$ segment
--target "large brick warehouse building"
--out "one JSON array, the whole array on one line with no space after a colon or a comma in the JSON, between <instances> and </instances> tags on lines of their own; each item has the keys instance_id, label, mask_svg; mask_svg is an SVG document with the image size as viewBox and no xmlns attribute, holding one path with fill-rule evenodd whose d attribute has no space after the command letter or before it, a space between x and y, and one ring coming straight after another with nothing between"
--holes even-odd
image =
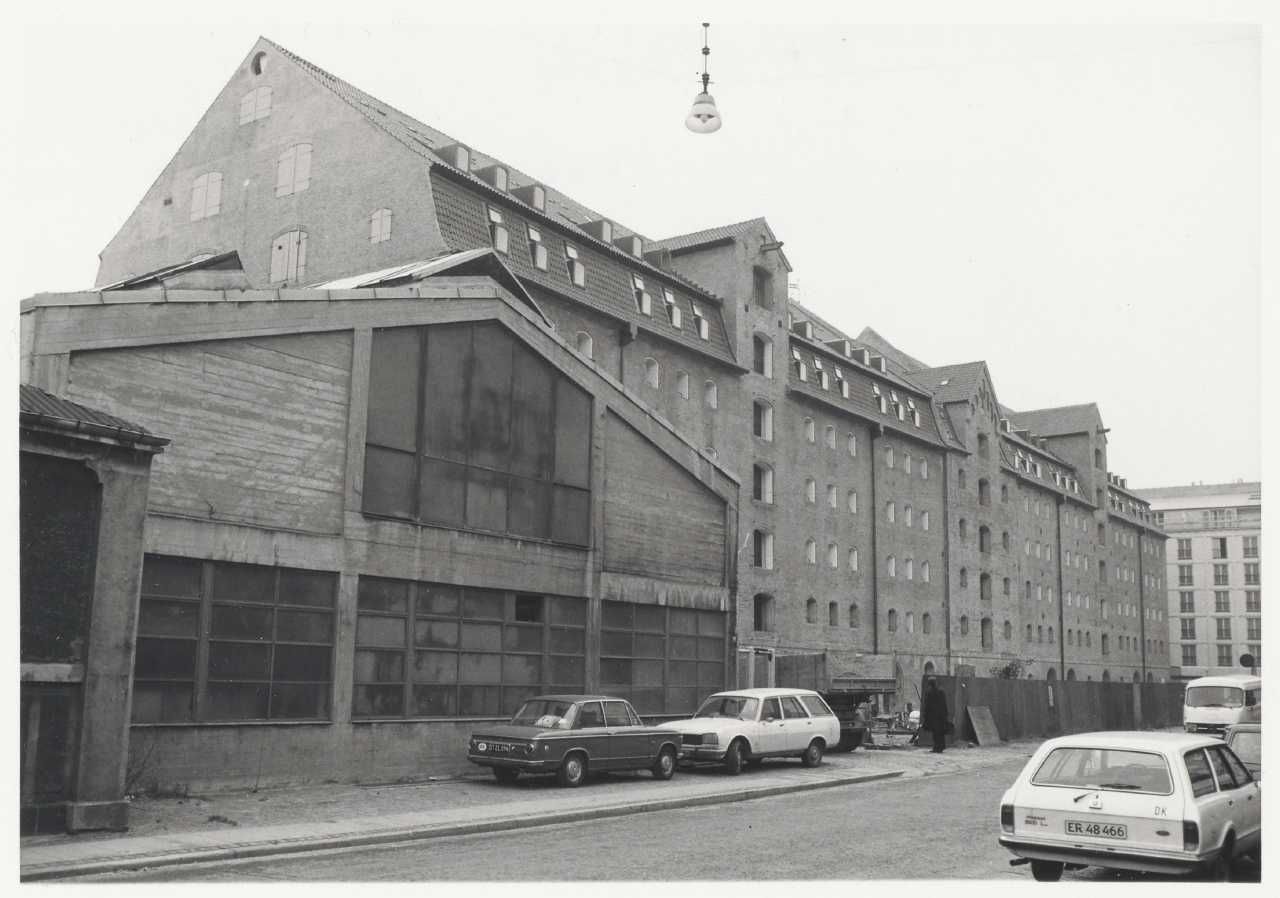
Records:
<instances>
[{"instance_id":1,"label":"large brick warehouse building","mask_svg":"<svg viewBox=\"0 0 1280 898\"><path fill-rule=\"evenodd\" d=\"M985 362L928 367L867 330L847 334L788 299L789 261L764 218L663 239L645 237L260 39L102 254L97 288L87 293L36 295L22 304L23 380L52 394L134 423L171 441L152 463L132 663L131 756L145 759L147 781L168 786L391 778L457 770L473 719L506 715L522 697L543 690L601 690L630 697L643 715L685 714L716 688L779 682L789 657L823 657L826 672L897 679L900 701L912 700L920 675L1031 659L1024 673L1039 678L1166 680L1165 541L1146 504L1106 467L1107 433L1096 404L1017 412L1001 406Z\"/></svg>"}]
</instances>

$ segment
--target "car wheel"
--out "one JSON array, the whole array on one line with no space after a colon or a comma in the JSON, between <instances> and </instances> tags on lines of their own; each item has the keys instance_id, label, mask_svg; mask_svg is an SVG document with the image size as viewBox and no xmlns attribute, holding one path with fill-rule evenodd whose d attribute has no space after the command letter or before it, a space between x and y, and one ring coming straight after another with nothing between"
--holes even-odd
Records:
<instances>
[{"instance_id":1,"label":"car wheel","mask_svg":"<svg viewBox=\"0 0 1280 898\"><path fill-rule=\"evenodd\" d=\"M676 768L676 754L673 748L667 747L662 750L652 766L651 770L655 778L663 780L668 780L672 778Z\"/></svg>"},{"instance_id":2,"label":"car wheel","mask_svg":"<svg viewBox=\"0 0 1280 898\"><path fill-rule=\"evenodd\" d=\"M735 739L730 744L724 757L724 768L729 775L737 775L741 772L743 765L743 743L741 739Z\"/></svg>"},{"instance_id":3,"label":"car wheel","mask_svg":"<svg viewBox=\"0 0 1280 898\"><path fill-rule=\"evenodd\" d=\"M494 767L493 772L495 779L502 784L510 784L516 782L519 775L519 771L514 769L498 767Z\"/></svg>"},{"instance_id":4,"label":"car wheel","mask_svg":"<svg viewBox=\"0 0 1280 898\"><path fill-rule=\"evenodd\" d=\"M823 757L823 743L818 739L813 739L801 756L802 762L805 767L816 767L821 765Z\"/></svg>"},{"instance_id":5,"label":"car wheel","mask_svg":"<svg viewBox=\"0 0 1280 898\"><path fill-rule=\"evenodd\" d=\"M1204 873L1204 879L1213 882L1226 882L1230 881L1234 857L1234 840L1228 837L1216 858L1205 866Z\"/></svg>"},{"instance_id":6,"label":"car wheel","mask_svg":"<svg viewBox=\"0 0 1280 898\"><path fill-rule=\"evenodd\" d=\"M583 754L576 752L565 758L558 772L558 780L561 785L567 787L578 787L584 782L587 776L587 760Z\"/></svg>"},{"instance_id":7,"label":"car wheel","mask_svg":"<svg viewBox=\"0 0 1280 898\"><path fill-rule=\"evenodd\" d=\"M1055 882L1061 879L1064 867L1063 863L1032 859L1031 864L1032 876L1036 881L1049 882Z\"/></svg>"}]
</instances>

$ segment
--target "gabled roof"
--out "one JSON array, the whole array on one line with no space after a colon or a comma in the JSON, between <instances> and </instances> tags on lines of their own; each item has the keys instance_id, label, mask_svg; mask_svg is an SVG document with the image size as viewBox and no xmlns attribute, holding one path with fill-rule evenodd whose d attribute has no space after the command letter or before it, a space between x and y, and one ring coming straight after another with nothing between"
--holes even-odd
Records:
<instances>
[{"instance_id":1,"label":"gabled roof","mask_svg":"<svg viewBox=\"0 0 1280 898\"><path fill-rule=\"evenodd\" d=\"M457 139L381 101L263 36L259 41L281 53L308 73L320 85L340 98L369 121L426 161L434 168L465 178L468 184L484 191L500 193L503 201L526 206L529 213L547 218L559 226L571 229L576 239L602 249L636 267L647 270L681 284L717 302L723 301L704 287L674 272L667 271L612 244L599 239L582 228L583 223L607 218L613 224L614 238L638 235L647 246L651 242L636 230L625 227L612 218L586 207L540 180L517 169L506 162L482 152L469 143ZM545 212L540 212L522 201L510 191L500 191L471 172L458 169L439 153L452 144L463 144L470 150L475 171L495 164L507 169L511 189L536 183L545 190Z\"/></svg>"},{"instance_id":2,"label":"gabled roof","mask_svg":"<svg viewBox=\"0 0 1280 898\"><path fill-rule=\"evenodd\" d=\"M967 401L975 394L983 380L988 378L986 363L982 361L971 362L925 369L909 372L907 378L929 392L941 403L960 402Z\"/></svg>"},{"instance_id":3,"label":"gabled roof","mask_svg":"<svg viewBox=\"0 0 1280 898\"><path fill-rule=\"evenodd\" d=\"M654 249L665 249L677 254L684 251L717 243L730 241L758 230L763 229L770 241L778 244L779 252L788 271L793 270L780 248L780 244L763 216L748 220L652 241L648 245Z\"/></svg>"},{"instance_id":4,"label":"gabled roof","mask_svg":"<svg viewBox=\"0 0 1280 898\"><path fill-rule=\"evenodd\" d=\"M306 289L339 290L396 286L440 275L475 275L491 277L532 309L550 327L551 323L521 282L505 265L495 250L489 247L475 249L459 252L311 285Z\"/></svg>"},{"instance_id":5,"label":"gabled roof","mask_svg":"<svg viewBox=\"0 0 1280 898\"><path fill-rule=\"evenodd\" d=\"M900 350L870 327L865 327L855 340L883 355L891 364L896 366L903 372L913 372L931 367Z\"/></svg>"},{"instance_id":6,"label":"gabled roof","mask_svg":"<svg viewBox=\"0 0 1280 898\"><path fill-rule=\"evenodd\" d=\"M108 436L126 442L161 447L168 444L170 440L150 434L145 428L104 412L98 411L57 396L30 384L20 384L20 422L31 425L41 425L55 429L99 436Z\"/></svg>"},{"instance_id":7,"label":"gabled roof","mask_svg":"<svg viewBox=\"0 0 1280 898\"><path fill-rule=\"evenodd\" d=\"M1046 437L1080 433L1092 433L1103 427L1100 411L1096 403L1083 404L1018 412L1008 411L1008 416L1015 427L1031 431L1035 435Z\"/></svg>"}]
</instances>

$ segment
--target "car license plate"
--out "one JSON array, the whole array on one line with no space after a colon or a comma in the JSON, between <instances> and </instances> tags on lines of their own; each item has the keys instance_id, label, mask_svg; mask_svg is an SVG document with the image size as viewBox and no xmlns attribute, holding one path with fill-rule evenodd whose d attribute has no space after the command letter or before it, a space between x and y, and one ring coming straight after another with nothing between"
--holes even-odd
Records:
<instances>
[{"instance_id":1,"label":"car license plate","mask_svg":"<svg viewBox=\"0 0 1280 898\"><path fill-rule=\"evenodd\" d=\"M1122 824L1104 824L1072 820L1065 820L1065 832L1070 835L1079 835L1123 840L1127 839L1127 826Z\"/></svg>"}]
</instances>

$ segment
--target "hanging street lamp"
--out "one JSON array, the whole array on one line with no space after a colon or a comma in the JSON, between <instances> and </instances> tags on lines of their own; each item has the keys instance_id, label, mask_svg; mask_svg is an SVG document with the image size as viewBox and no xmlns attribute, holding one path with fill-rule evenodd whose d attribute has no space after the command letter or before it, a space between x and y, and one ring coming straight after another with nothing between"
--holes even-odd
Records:
<instances>
[{"instance_id":1,"label":"hanging street lamp","mask_svg":"<svg viewBox=\"0 0 1280 898\"><path fill-rule=\"evenodd\" d=\"M704 59L704 68L701 74L702 90L694 99L693 105L685 121L686 127L696 133L712 133L720 129L722 121L714 100L707 90L710 81L707 66L710 50L707 44L707 33L710 23L702 23L704 30L704 45L702 52Z\"/></svg>"}]
</instances>

